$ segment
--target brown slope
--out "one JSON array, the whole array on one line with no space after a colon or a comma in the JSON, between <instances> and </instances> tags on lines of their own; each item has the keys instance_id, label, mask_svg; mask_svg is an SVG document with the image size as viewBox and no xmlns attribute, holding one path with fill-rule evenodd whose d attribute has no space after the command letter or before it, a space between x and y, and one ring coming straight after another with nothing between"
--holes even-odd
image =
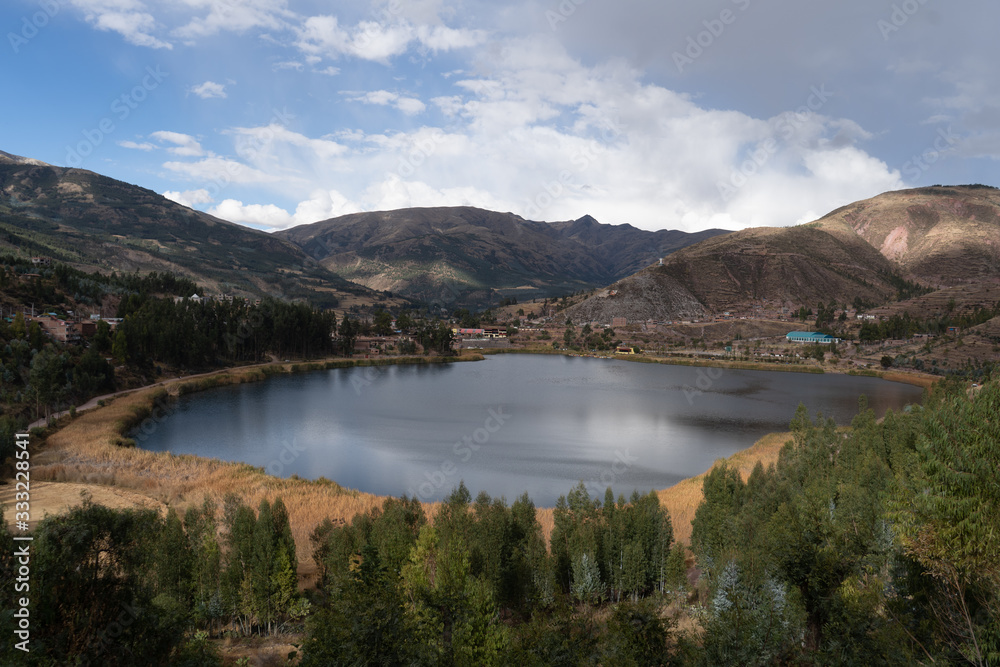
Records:
<instances>
[{"instance_id":1,"label":"brown slope","mask_svg":"<svg viewBox=\"0 0 1000 667\"><path fill-rule=\"evenodd\" d=\"M1000 190L984 186L936 186L887 193L837 209L821 220L843 222L898 266L905 277L936 287L944 287L985 280L996 280L1000 275Z\"/></svg>"},{"instance_id":2,"label":"brown slope","mask_svg":"<svg viewBox=\"0 0 1000 667\"><path fill-rule=\"evenodd\" d=\"M611 286L618 293L612 296L599 293L571 310L573 319L604 321L613 317L666 320L683 319L705 312L740 310L753 303L767 302L796 308L802 305L814 307L821 302L851 303L856 297L880 304L890 299L898 292L890 281L895 267L844 224L830 221L789 228L753 228L710 239L676 252L659 265L650 267Z\"/></svg>"}]
</instances>

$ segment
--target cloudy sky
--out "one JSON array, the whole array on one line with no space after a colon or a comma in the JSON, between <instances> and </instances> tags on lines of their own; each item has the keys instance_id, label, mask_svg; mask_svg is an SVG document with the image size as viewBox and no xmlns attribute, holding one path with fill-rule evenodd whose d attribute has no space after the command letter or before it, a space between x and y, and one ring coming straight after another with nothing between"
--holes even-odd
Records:
<instances>
[{"instance_id":1,"label":"cloudy sky","mask_svg":"<svg viewBox=\"0 0 1000 667\"><path fill-rule=\"evenodd\" d=\"M1000 148L999 4L994 0L521 0L355 0L4 0L1 7L0 150L94 171L149 188L180 202L233 221L272 231L356 211L439 205L473 205L548 221L592 215L604 223L688 230L793 224L814 219L839 206L892 189L939 183L999 183L997 164Z\"/></svg>"}]
</instances>

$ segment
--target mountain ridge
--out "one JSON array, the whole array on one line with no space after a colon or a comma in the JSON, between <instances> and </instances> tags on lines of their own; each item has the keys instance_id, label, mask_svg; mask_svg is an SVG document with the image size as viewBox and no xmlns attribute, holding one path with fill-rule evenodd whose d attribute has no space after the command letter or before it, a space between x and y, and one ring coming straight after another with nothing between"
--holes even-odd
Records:
<instances>
[{"instance_id":1,"label":"mountain ridge","mask_svg":"<svg viewBox=\"0 0 1000 667\"><path fill-rule=\"evenodd\" d=\"M425 301L474 302L490 298L492 292L528 297L555 296L600 285L626 275L654 259L701 240L729 232L717 230L689 233L675 230L645 231L629 225L605 225L588 215L572 221L544 222L527 220L518 215L464 206L456 207L422 207L350 214L274 233L279 237L293 242L326 267L347 278L371 288L388 290Z\"/></svg>"},{"instance_id":2,"label":"mountain ridge","mask_svg":"<svg viewBox=\"0 0 1000 667\"><path fill-rule=\"evenodd\" d=\"M875 306L888 303L917 284L936 289L971 282L989 281L1000 285L1000 191L986 186L939 186L886 193L839 208L816 221L791 227L751 228L709 239L671 254L661 265L649 266L572 307L568 313L574 320L609 321L615 317L662 320L688 319L726 311L742 311L766 303L782 308L814 307L819 303L852 304L855 300Z\"/></svg>"}]
</instances>

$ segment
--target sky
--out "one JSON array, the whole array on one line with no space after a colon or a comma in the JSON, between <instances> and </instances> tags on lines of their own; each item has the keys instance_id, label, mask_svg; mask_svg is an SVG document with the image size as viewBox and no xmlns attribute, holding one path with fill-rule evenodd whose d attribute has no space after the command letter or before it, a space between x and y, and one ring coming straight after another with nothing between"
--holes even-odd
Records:
<instances>
[{"instance_id":1,"label":"sky","mask_svg":"<svg viewBox=\"0 0 1000 667\"><path fill-rule=\"evenodd\" d=\"M0 150L62 166L84 168L153 190L181 203L237 223L272 231L355 212L422 206L471 205L549 222L591 215L603 223L689 231L791 225L813 220L840 206L890 190L927 185L978 183L999 185L1000 129L1000 4L993 0L533 0L357 0L353 2L297 0L5 0L0 7Z\"/></svg>"}]
</instances>

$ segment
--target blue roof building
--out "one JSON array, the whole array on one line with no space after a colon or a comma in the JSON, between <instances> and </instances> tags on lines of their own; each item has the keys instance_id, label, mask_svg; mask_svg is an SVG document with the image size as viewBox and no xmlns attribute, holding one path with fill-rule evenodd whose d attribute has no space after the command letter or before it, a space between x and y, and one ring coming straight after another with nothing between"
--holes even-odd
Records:
<instances>
[{"instance_id":1,"label":"blue roof building","mask_svg":"<svg viewBox=\"0 0 1000 667\"><path fill-rule=\"evenodd\" d=\"M828 335L816 332L789 332L786 336L786 340L791 343L812 344L824 344L839 343L841 339Z\"/></svg>"}]
</instances>

